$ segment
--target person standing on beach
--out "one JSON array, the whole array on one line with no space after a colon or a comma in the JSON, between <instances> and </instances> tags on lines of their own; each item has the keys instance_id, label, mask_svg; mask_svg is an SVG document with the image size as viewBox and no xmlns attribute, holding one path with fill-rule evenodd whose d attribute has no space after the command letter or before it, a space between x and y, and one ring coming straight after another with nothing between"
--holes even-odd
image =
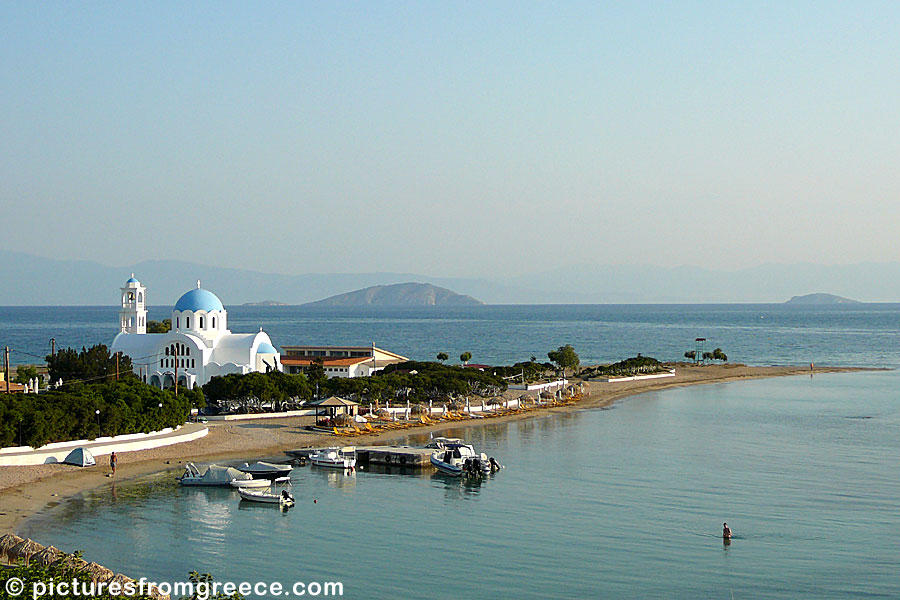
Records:
<instances>
[{"instance_id":1,"label":"person standing on beach","mask_svg":"<svg viewBox=\"0 0 900 600\"><path fill-rule=\"evenodd\" d=\"M115 475L117 463L117 456L115 452L112 452L109 459L111 471L111 475Z\"/></svg>"}]
</instances>

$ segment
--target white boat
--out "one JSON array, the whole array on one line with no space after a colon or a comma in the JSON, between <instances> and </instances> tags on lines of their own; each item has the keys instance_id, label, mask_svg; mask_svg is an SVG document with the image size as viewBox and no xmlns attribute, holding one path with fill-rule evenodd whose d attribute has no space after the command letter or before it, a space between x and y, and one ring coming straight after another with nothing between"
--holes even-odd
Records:
<instances>
[{"instance_id":1,"label":"white boat","mask_svg":"<svg viewBox=\"0 0 900 600\"><path fill-rule=\"evenodd\" d=\"M249 474L255 479L273 479L289 475L293 467L291 465L277 464L259 461L251 465L247 463L237 469L242 472Z\"/></svg>"},{"instance_id":2,"label":"white boat","mask_svg":"<svg viewBox=\"0 0 900 600\"><path fill-rule=\"evenodd\" d=\"M309 459L313 465L323 467L345 469L355 469L357 462L356 448L352 446L342 448L338 447L333 447L321 449L314 453L310 454Z\"/></svg>"},{"instance_id":3,"label":"white boat","mask_svg":"<svg viewBox=\"0 0 900 600\"><path fill-rule=\"evenodd\" d=\"M268 479L250 479L248 480L235 480L230 483L231 487L238 489L257 489L270 487L273 481ZM290 477L279 477L274 480L275 483L282 483L290 481Z\"/></svg>"},{"instance_id":4,"label":"white boat","mask_svg":"<svg viewBox=\"0 0 900 600\"><path fill-rule=\"evenodd\" d=\"M252 479L251 475L241 472L234 468L221 466L212 463L202 475L199 470L191 461L185 465L185 470L182 476L178 480L181 485L188 486L229 486L233 481L248 480Z\"/></svg>"},{"instance_id":5,"label":"white boat","mask_svg":"<svg viewBox=\"0 0 900 600\"><path fill-rule=\"evenodd\" d=\"M249 489L239 488L238 492L242 499L249 501L270 504L276 504L282 507L290 507L294 506L294 499L289 489L283 489L279 491L274 491L271 489L262 490L258 489ZM288 487L290 487L289 478L288 479Z\"/></svg>"},{"instance_id":6,"label":"white boat","mask_svg":"<svg viewBox=\"0 0 900 600\"><path fill-rule=\"evenodd\" d=\"M462 440L458 438L438 437L433 437L425 447L428 448L439 449L443 449L449 445L457 444L461 444Z\"/></svg>"},{"instance_id":7,"label":"white boat","mask_svg":"<svg viewBox=\"0 0 900 600\"><path fill-rule=\"evenodd\" d=\"M493 458L489 458L483 453L476 453L472 445L464 444L460 442L445 443L443 448L435 450L431 456L431 462L440 472L453 476L460 476L464 475L475 476L487 475L499 469L500 465Z\"/></svg>"}]
</instances>

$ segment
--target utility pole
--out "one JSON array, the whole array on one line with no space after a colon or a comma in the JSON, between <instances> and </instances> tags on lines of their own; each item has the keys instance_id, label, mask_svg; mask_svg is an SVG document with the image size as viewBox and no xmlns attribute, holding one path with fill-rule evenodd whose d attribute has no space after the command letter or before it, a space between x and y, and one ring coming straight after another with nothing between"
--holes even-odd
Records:
<instances>
[{"instance_id":1,"label":"utility pole","mask_svg":"<svg viewBox=\"0 0 900 600\"><path fill-rule=\"evenodd\" d=\"M8 394L10 393L9 368L9 347L5 345L4 352L4 367L5 379L6 393Z\"/></svg>"},{"instance_id":2,"label":"utility pole","mask_svg":"<svg viewBox=\"0 0 900 600\"><path fill-rule=\"evenodd\" d=\"M120 380L119 379L119 358L120 352L117 352L115 356L116 356L116 381Z\"/></svg>"},{"instance_id":3,"label":"utility pole","mask_svg":"<svg viewBox=\"0 0 900 600\"><path fill-rule=\"evenodd\" d=\"M50 340L51 352L51 356L55 356L56 341L55 338L51 338Z\"/></svg>"}]
</instances>

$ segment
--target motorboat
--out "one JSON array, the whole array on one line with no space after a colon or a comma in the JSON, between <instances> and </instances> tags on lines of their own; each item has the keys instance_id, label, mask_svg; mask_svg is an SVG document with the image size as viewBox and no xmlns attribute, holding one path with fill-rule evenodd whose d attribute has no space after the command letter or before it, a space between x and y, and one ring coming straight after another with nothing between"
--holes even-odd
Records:
<instances>
[{"instance_id":1,"label":"motorboat","mask_svg":"<svg viewBox=\"0 0 900 600\"><path fill-rule=\"evenodd\" d=\"M489 458L483 453L476 453L472 445L459 442L445 444L444 448L435 450L432 454L430 461L440 472L453 476L479 476L488 475L500 469L500 465L493 457Z\"/></svg>"},{"instance_id":2,"label":"motorboat","mask_svg":"<svg viewBox=\"0 0 900 600\"><path fill-rule=\"evenodd\" d=\"M313 465L321 467L345 469L355 469L357 462L356 448L352 446L347 447L333 447L321 449L311 454L309 458Z\"/></svg>"},{"instance_id":3,"label":"motorboat","mask_svg":"<svg viewBox=\"0 0 900 600\"><path fill-rule=\"evenodd\" d=\"M273 480L264 479L235 480L230 483L231 487L238 489L256 489L267 488L271 486L273 481L276 483L282 483L290 481L290 477L286 476L287 477L280 477Z\"/></svg>"},{"instance_id":4,"label":"motorboat","mask_svg":"<svg viewBox=\"0 0 900 600\"><path fill-rule=\"evenodd\" d=\"M266 479L270 480L289 475L293 467L288 464L277 464L259 461L251 465L247 463L237 469L242 472L249 474L255 479Z\"/></svg>"},{"instance_id":5,"label":"motorboat","mask_svg":"<svg viewBox=\"0 0 900 600\"><path fill-rule=\"evenodd\" d=\"M213 464L209 465L206 471L201 474L199 469L192 462L188 462L185 466L185 470L182 476L178 478L179 483L184 486L230 486L233 481L248 480L252 479L251 475L230 467L226 467Z\"/></svg>"},{"instance_id":6,"label":"motorboat","mask_svg":"<svg viewBox=\"0 0 900 600\"><path fill-rule=\"evenodd\" d=\"M461 444L462 440L458 438L438 437L433 437L425 447L435 449L443 449L449 445L457 444Z\"/></svg>"},{"instance_id":7,"label":"motorboat","mask_svg":"<svg viewBox=\"0 0 900 600\"><path fill-rule=\"evenodd\" d=\"M293 496L290 490L291 485L289 477L275 479L271 480L268 489L258 489L238 488L238 492L242 499L248 501L269 504L276 504L283 508L292 507L295 503ZM287 482L287 488L278 491L273 487L280 482Z\"/></svg>"}]
</instances>

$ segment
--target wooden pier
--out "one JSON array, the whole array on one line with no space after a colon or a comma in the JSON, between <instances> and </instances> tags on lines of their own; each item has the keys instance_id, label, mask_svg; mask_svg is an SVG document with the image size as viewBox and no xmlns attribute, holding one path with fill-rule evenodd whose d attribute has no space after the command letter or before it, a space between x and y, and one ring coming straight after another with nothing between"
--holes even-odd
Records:
<instances>
[{"instance_id":1,"label":"wooden pier","mask_svg":"<svg viewBox=\"0 0 900 600\"><path fill-rule=\"evenodd\" d=\"M399 446L356 446L358 465L378 465L411 468L432 468L430 456L436 449L430 448ZM316 452L319 448L303 448L284 452L289 456L297 459L308 458L310 454Z\"/></svg>"}]
</instances>

